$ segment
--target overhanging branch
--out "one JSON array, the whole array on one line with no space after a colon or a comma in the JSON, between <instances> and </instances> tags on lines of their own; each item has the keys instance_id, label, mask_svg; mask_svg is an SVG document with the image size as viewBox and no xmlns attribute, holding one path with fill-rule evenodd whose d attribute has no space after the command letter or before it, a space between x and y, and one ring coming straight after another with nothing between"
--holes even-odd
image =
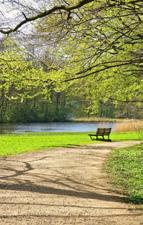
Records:
<instances>
[{"instance_id":1,"label":"overhanging branch","mask_svg":"<svg viewBox=\"0 0 143 225\"><path fill-rule=\"evenodd\" d=\"M40 13L34 16L30 17L26 17L25 13L24 16L24 20L19 23L13 28L7 30L1 29L0 30L1 33L5 34L9 34L16 31L20 28L25 24L29 22L35 21L41 18L43 18L57 11L62 10L68 12L68 13L73 10L78 9L87 4L96 0L82 0L76 4L72 6L64 6L66 5L54 6L54 7L50 9Z\"/></svg>"},{"instance_id":2,"label":"overhanging branch","mask_svg":"<svg viewBox=\"0 0 143 225\"><path fill-rule=\"evenodd\" d=\"M102 68L100 68L91 72L84 74L83 75L81 71L76 74L76 75L81 74L80 76L76 76L72 78L64 80L64 82L67 82L83 78L88 77L88 76L97 74L104 71L108 70L112 68L115 68L124 66L136 63L136 61L135 61L129 60L131 61L126 61L121 63L110 65L109 65L105 63L105 65L101 65L104 67ZM93 67L98 67L99 65L100 64L96 65Z\"/></svg>"}]
</instances>

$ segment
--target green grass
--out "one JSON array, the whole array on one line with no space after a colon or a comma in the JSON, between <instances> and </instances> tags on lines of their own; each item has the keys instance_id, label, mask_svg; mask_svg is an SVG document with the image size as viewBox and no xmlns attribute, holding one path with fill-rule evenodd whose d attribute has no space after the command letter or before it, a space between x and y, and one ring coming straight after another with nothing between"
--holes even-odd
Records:
<instances>
[{"instance_id":1,"label":"green grass","mask_svg":"<svg viewBox=\"0 0 143 225\"><path fill-rule=\"evenodd\" d=\"M0 155L3 156L13 155L21 153L34 151L37 150L52 148L57 147L68 147L76 145L88 144L91 143L91 142L87 134L83 133L84 134L72 133L29 133L27 134L19 134L1 135L0 138Z\"/></svg>"},{"instance_id":2,"label":"green grass","mask_svg":"<svg viewBox=\"0 0 143 225\"><path fill-rule=\"evenodd\" d=\"M141 145L131 146L133 147L124 148L112 151L106 164L107 171L109 172L112 182L119 190L126 194L127 194L128 198L131 202L143 204L143 144L139 144Z\"/></svg>"},{"instance_id":3,"label":"green grass","mask_svg":"<svg viewBox=\"0 0 143 225\"><path fill-rule=\"evenodd\" d=\"M138 140L143 140L143 131L141 132L130 131L128 132L115 132L111 133L111 140L116 141L123 141Z\"/></svg>"},{"instance_id":4,"label":"green grass","mask_svg":"<svg viewBox=\"0 0 143 225\"><path fill-rule=\"evenodd\" d=\"M29 133L27 134L18 134L0 135L0 156L3 156L14 155L26 152L30 152L43 149L46 149L58 147L68 147L76 145L81 145L95 143L89 139L88 133ZM140 138L138 134L134 132L130 132L126 133L113 133L110 138L114 141L133 140L139 140L139 137Z\"/></svg>"}]
</instances>

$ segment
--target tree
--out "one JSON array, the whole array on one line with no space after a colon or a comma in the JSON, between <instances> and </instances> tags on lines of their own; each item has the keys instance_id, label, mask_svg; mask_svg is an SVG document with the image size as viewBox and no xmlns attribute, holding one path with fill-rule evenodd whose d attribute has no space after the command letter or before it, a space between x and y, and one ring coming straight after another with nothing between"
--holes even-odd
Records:
<instances>
[{"instance_id":1,"label":"tree","mask_svg":"<svg viewBox=\"0 0 143 225\"><path fill-rule=\"evenodd\" d=\"M20 28L26 23L40 19L40 23L42 22L41 18L43 19L47 18L48 28L52 28L49 33L53 33L53 29L57 25L56 34L54 31L54 36L61 36L60 40L64 38L64 44L68 37L72 37L66 44L72 44L72 48L79 46L78 50L82 52L80 61L83 61L82 68L76 72L76 78L90 75L107 70L113 67L119 67L131 65L140 66L141 56L139 54L140 46L142 43L142 6L141 8L142 1L137 0L133 1L132 0L116 1L103 0L98 2L93 0L82 0L78 2L72 1L67 2L61 0L61 4L53 1L51 8L37 13L32 16L29 16L22 11L24 19L13 28L5 29L1 29L0 32L8 34L18 30ZM72 56L76 57L76 52L72 51ZM132 52L132 57L127 54ZM138 50L138 57L136 57L136 53ZM45 29L42 33L47 32ZM120 60L123 55L124 59ZM135 50L135 54L133 54L134 48ZM84 53L86 57L82 57ZM106 60L102 60L103 56ZM77 65L77 59L76 61L76 67Z\"/></svg>"},{"instance_id":2,"label":"tree","mask_svg":"<svg viewBox=\"0 0 143 225\"><path fill-rule=\"evenodd\" d=\"M15 26L5 29L0 29L3 34L10 34L22 28L23 25L33 21L35 21L35 30L36 28L38 38L48 46L48 57L47 56L47 49L41 53L46 57L41 61L47 65L49 76L56 81L68 89L70 85L71 89L77 88L76 79L78 83L78 92L84 90L88 104L86 102L86 107L91 111L91 106L97 105L95 99L99 98L99 101L106 102L112 101L115 105L118 102L130 102L138 104L141 104L143 98L142 87L142 77L143 73L142 66L142 39L143 22L142 1L138 0L120 0L116 1L112 0L104 0L100 1L90 0L72 1L53 1L52 4L43 10L35 11L32 10L22 11L23 18ZM51 52L54 60L50 64L49 55ZM87 78L84 82L82 78Z\"/></svg>"}]
</instances>

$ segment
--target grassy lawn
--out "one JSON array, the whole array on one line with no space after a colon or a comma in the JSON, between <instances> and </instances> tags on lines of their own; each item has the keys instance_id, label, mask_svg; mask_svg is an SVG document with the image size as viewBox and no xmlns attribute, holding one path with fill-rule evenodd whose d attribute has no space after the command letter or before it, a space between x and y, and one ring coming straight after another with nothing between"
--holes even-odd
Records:
<instances>
[{"instance_id":1,"label":"grassy lawn","mask_svg":"<svg viewBox=\"0 0 143 225\"><path fill-rule=\"evenodd\" d=\"M128 195L128 199L132 202L137 203L142 203L143 205L143 144L142 144L122 149L120 149L112 151L107 162L106 166L107 170L111 176L112 183L116 186L119 190Z\"/></svg>"},{"instance_id":2,"label":"grassy lawn","mask_svg":"<svg viewBox=\"0 0 143 225\"><path fill-rule=\"evenodd\" d=\"M115 132L111 133L111 137L110 135L112 141L123 141L138 140L143 140L143 130L141 133L141 131L139 132L131 131L129 132Z\"/></svg>"},{"instance_id":3,"label":"grassy lawn","mask_svg":"<svg viewBox=\"0 0 143 225\"><path fill-rule=\"evenodd\" d=\"M83 133L34 133L29 133L27 134L19 134L1 135L0 138L0 156L4 156L13 155L26 152L30 152L38 150L59 147L68 147L76 145L88 144L92 143L91 142L87 134Z\"/></svg>"},{"instance_id":4,"label":"grassy lawn","mask_svg":"<svg viewBox=\"0 0 143 225\"><path fill-rule=\"evenodd\" d=\"M60 147L69 147L75 145L81 145L95 143L89 139L88 133L29 133L27 134L18 134L0 135L0 156L4 156L13 155L26 152L30 152L38 150L51 148ZM140 138L138 134L134 132L128 132L124 133L113 133L110 138L114 141L133 140L139 140Z\"/></svg>"}]
</instances>

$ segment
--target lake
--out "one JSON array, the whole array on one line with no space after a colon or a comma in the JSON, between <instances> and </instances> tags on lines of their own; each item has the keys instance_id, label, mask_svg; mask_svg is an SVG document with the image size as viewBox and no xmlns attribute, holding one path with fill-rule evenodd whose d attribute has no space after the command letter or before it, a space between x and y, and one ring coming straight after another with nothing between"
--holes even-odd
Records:
<instances>
[{"instance_id":1,"label":"lake","mask_svg":"<svg viewBox=\"0 0 143 225\"><path fill-rule=\"evenodd\" d=\"M30 123L12 124L0 124L0 132L1 134L12 133L17 133L34 132L85 132L94 131L99 127L109 127L114 128L115 124L115 122L51 122L47 123Z\"/></svg>"}]
</instances>

